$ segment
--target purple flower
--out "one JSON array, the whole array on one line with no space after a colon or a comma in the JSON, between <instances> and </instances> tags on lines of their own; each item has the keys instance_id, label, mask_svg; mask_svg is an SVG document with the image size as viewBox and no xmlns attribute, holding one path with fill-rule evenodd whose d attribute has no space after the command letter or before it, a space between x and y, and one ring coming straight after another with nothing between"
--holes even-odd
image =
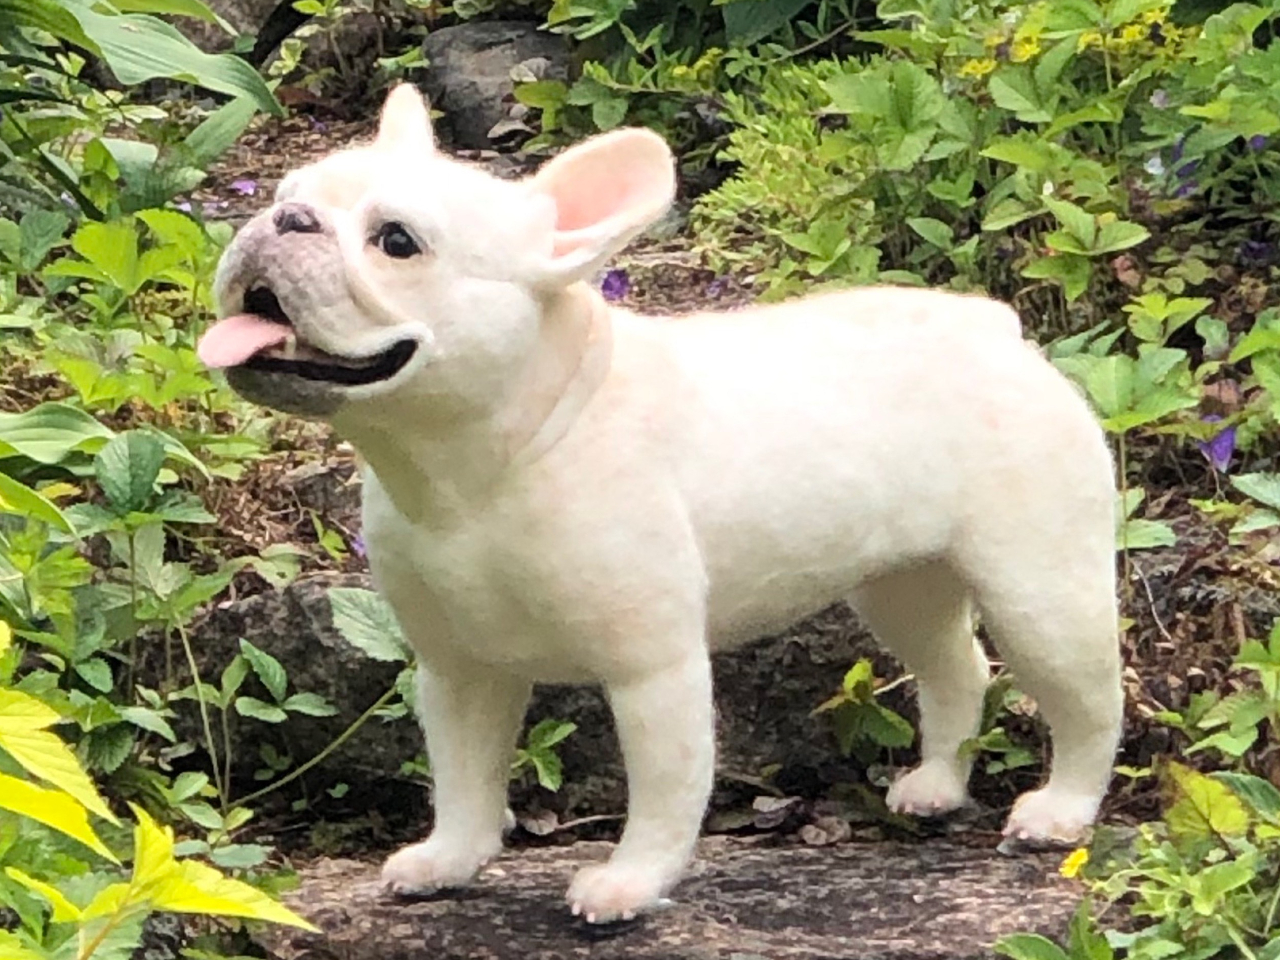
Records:
<instances>
[{"instance_id":1,"label":"purple flower","mask_svg":"<svg viewBox=\"0 0 1280 960\"><path fill-rule=\"evenodd\" d=\"M1271 252L1271 244L1256 240L1246 240L1241 244L1240 251L1241 260L1257 263L1262 263L1268 260Z\"/></svg>"},{"instance_id":2,"label":"purple flower","mask_svg":"<svg viewBox=\"0 0 1280 960\"><path fill-rule=\"evenodd\" d=\"M308 115L308 119L311 126L312 130L323 133L327 130L327 126L324 122L317 119L314 116Z\"/></svg>"},{"instance_id":3,"label":"purple flower","mask_svg":"<svg viewBox=\"0 0 1280 960\"><path fill-rule=\"evenodd\" d=\"M1175 175L1181 179L1189 178L1196 170L1200 160L1192 160L1176 168Z\"/></svg>"},{"instance_id":4,"label":"purple flower","mask_svg":"<svg viewBox=\"0 0 1280 960\"><path fill-rule=\"evenodd\" d=\"M1174 164L1180 161L1184 153L1185 145L1185 137L1181 137L1173 144L1171 159Z\"/></svg>"},{"instance_id":5,"label":"purple flower","mask_svg":"<svg viewBox=\"0 0 1280 960\"><path fill-rule=\"evenodd\" d=\"M1230 425L1219 431L1207 441L1197 442L1197 447L1209 462L1211 466L1216 472L1223 473L1228 472L1234 452L1236 440L1236 426ZM1207 415L1201 418L1204 423L1216 423L1221 421L1222 417L1215 415Z\"/></svg>"},{"instance_id":6,"label":"purple flower","mask_svg":"<svg viewBox=\"0 0 1280 960\"><path fill-rule=\"evenodd\" d=\"M1170 104L1170 99L1166 90L1162 89L1157 89L1152 94L1149 101L1152 106L1158 109L1166 109Z\"/></svg>"},{"instance_id":7,"label":"purple flower","mask_svg":"<svg viewBox=\"0 0 1280 960\"><path fill-rule=\"evenodd\" d=\"M728 282L727 278L721 277L717 277L709 283L706 289L706 295L717 299L722 296L728 289Z\"/></svg>"},{"instance_id":8,"label":"purple flower","mask_svg":"<svg viewBox=\"0 0 1280 960\"><path fill-rule=\"evenodd\" d=\"M1249 139L1248 144L1249 149L1254 152L1259 152L1265 149L1268 139L1265 135L1255 135Z\"/></svg>"},{"instance_id":9,"label":"purple flower","mask_svg":"<svg viewBox=\"0 0 1280 960\"><path fill-rule=\"evenodd\" d=\"M1174 192L1175 198L1184 199L1196 192L1199 188L1198 183L1194 180L1188 180L1177 187Z\"/></svg>"},{"instance_id":10,"label":"purple flower","mask_svg":"<svg viewBox=\"0 0 1280 960\"><path fill-rule=\"evenodd\" d=\"M207 201L202 204L202 213L207 216L215 213L228 207L229 201Z\"/></svg>"},{"instance_id":11,"label":"purple flower","mask_svg":"<svg viewBox=\"0 0 1280 960\"><path fill-rule=\"evenodd\" d=\"M601 292L605 299L612 302L620 300L627 296L630 290L630 282L629 277L625 270L619 269L613 269L606 273L601 283Z\"/></svg>"},{"instance_id":12,"label":"purple flower","mask_svg":"<svg viewBox=\"0 0 1280 960\"><path fill-rule=\"evenodd\" d=\"M189 201L182 201L175 204L176 209L186 213L192 213L192 203Z\"/></svg>"},{"instance_id":13,"label":"purple flower","mask_svg":"<svg viewBox=\"0 0 1280 960\"><path fill-rule=\"evenodd\" d=\"M241 179L230 182L230 189L244 196L252 196L257 192L258 184L256 180L248 179Z\"/></svg>"},{"instance_id":14,"label":"purple flower","mask_svg":"<svg viewBox=\"0 0 1280 960\"><path fill-rule=\"evenodd\" d=\"M359 558L367 558L367 552L365 542L362 535L357 534L351 539L350 544L352 550Z\"/></svg>"}]
</instances>

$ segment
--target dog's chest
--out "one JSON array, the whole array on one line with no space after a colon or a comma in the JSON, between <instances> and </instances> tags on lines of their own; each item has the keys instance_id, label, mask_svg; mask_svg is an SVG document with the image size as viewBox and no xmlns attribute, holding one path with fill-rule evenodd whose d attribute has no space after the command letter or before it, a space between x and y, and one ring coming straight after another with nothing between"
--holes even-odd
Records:
<instances>
[{"instance_id":1,"label":"dog's chest","mask_svg":"<svg viewBox=\"0 0 1280 960\"><path fill-rule=\"evenodd\" d=\"M555 576L554 566L537 560L545 548L534 542L520 524L501 511L487 512L448 523L427 525L413 523L396 509L374 478L366 478L363 513L370 563L378 587L392 606L410 642L424 659L454 654L510 668L539 679L570 680L588 679L592 672L580 659L581 645L566 625L574 617L567 604L553 599L559 591L547 589L548 576Z\"/></svg>"}]
</instances>

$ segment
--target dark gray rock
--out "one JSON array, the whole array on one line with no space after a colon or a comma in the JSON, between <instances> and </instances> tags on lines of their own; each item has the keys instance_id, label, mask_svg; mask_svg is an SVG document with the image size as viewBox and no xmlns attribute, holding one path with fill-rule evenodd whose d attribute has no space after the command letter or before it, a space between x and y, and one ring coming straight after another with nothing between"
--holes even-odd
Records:
<instances>
[{"instance_id":1,"label":"dark gray rock","mask_svg":"<svg viewBox=\"0 0 1280 960\"><path fill-rule=\"evenodd\" d=\"M828 785L860 779L858 768L841 758L826 720L809 714L836 689L848 665L871 648L871 641L848 612L835 608L787 633L715 659L721 773L723 782L756 782L762 771L777 767L771 780L786 791L815 795ZM323 750L392 685L399 667L371 660L349 645L333 627L327 595L332 586L370 586L367 576L325 574L302 578L286 588L220 604L191 630L206 680L214 680L237 651L241 636L275 656L286 668L293 690L319 693L339 708L334 717L293 716L278 727L266 728L233 716L233 739L251 746L264 738L286 745L298 763ZM548 717L574 721L579 729L561 745L565 784L555 796L531 784L517 784L512 797L516 810L540 807L568 817L621 812L625 799L625 779L610 715L600 690L588 687L552 686L538 689L528 711L530 725ZM421 736L412 719L370 721L317 772L320 785L340 780L356 787L397 775L402 762L422 753ZM258 762L255 750L243 748L239 772L250 777ZM250 680L244 692L263 695Z\"/></svg>"},{"instance_id":2,"label":"dark gray rock","mask_svg":"<svg viewBox=\"0 0 1280 960\"><path fill-rule=\"evenodd\" d=\"M491 146L495 139L507 140L523 109L513 101L513 69L541 79L569 80L571 60L566 38L539 30L536 23L515 21L473 21L432 31L423 43L423 52L429 62L422 85L433 107L445 113L435 126L440 137L456 147L477 149Z\"/></svg>"},{"instance_id":3,"label":"dark gray rock","mask_svg":"<svg viewBox=\"0 0 1280 960\"><path fill-rule=\"evenodd\" d=\"M1001 936L1024 930L1060 937L1079 897L1079 888L1056 874L1060 854L1004 859L990 851L949 844L846 844L815 849L775 843L713 837L703 842L691 875L674 891L674 907L632 923L597 929L571 919L561 897L575 868L608 855L607 845L588 843L508 852L484 871L477 887L447 898L415 902L392 901L381 893L376 866L354 861L322 861L302 870L302 887L291 895L291 904L323 930L321 936L277 927L258 935L260 941L278 960L472 960L561 960L572 957L641 960L829 960L963 960L993 956L990 946Z\"/></svg>"}]
</instances>

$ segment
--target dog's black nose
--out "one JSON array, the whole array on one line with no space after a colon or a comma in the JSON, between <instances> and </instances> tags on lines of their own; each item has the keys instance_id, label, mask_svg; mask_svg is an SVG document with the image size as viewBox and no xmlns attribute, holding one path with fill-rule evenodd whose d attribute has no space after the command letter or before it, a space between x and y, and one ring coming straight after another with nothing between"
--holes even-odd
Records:
<instances>
[{"instance_id":1,"label":"dog's black nose","mask_svg":"<svg viewBox=\"0 0 1280 960\"><path fill-rule=\"evenodd\" d=\"M305 204L288 202L279 205L273 215L273 222L277 230L278 234L282 235L293 232L302 233L317 233L321 231L321 225L318 217L313 209Z\"/></svg>"}]
</instances>

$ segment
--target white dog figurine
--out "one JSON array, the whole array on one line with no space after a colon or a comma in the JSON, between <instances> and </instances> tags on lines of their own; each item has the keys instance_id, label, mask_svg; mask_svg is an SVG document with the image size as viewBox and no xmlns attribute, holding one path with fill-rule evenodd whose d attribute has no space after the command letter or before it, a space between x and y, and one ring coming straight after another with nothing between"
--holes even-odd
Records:
<instances>
[{"instance_id":1,"label":"white dog figurine","mask_svg":"<svg viewBox=\"0 0 1280 960\"><path fill-rule=\"evenodd\" d=\"M434 777L435 828L428 839L395 853L383 869L389 888L408 894L467 884L502 845L510 758L534 681L603 683L616 719L629 779L629 813L622 839L608 862L580 870L567 891L572 911L595 923L629 918L661 901L689 861L715 776L711 654L777 630L844 599L919 681L923 762L892 785L887 802L898 812L939 815L965 802L969 764L956 749L977 730L989 666L973 636L974 609L1053 732L1053 769L1046 786L1019 798L1004 829L1014 839L1074 841L1092 823L1107 786L1123 716L1114 585L1114 480L1108 447L1084 400L1022 336L1015 313L990 299L914 289L870 288L727 313L652 319L608 306L586 281L669 206L674 190L673 156L655 133L625 128L577 144L520 182L503 181L437 153L424 100L407 85L389 95L375 143L338 152L285 178L274 205L242 228L221 263L217 292L225 317L204 335L199 351L245 398L332 423L367 460L363 516L372 572L420 659L420 706Z\"/></svg>"}]
</instances>

